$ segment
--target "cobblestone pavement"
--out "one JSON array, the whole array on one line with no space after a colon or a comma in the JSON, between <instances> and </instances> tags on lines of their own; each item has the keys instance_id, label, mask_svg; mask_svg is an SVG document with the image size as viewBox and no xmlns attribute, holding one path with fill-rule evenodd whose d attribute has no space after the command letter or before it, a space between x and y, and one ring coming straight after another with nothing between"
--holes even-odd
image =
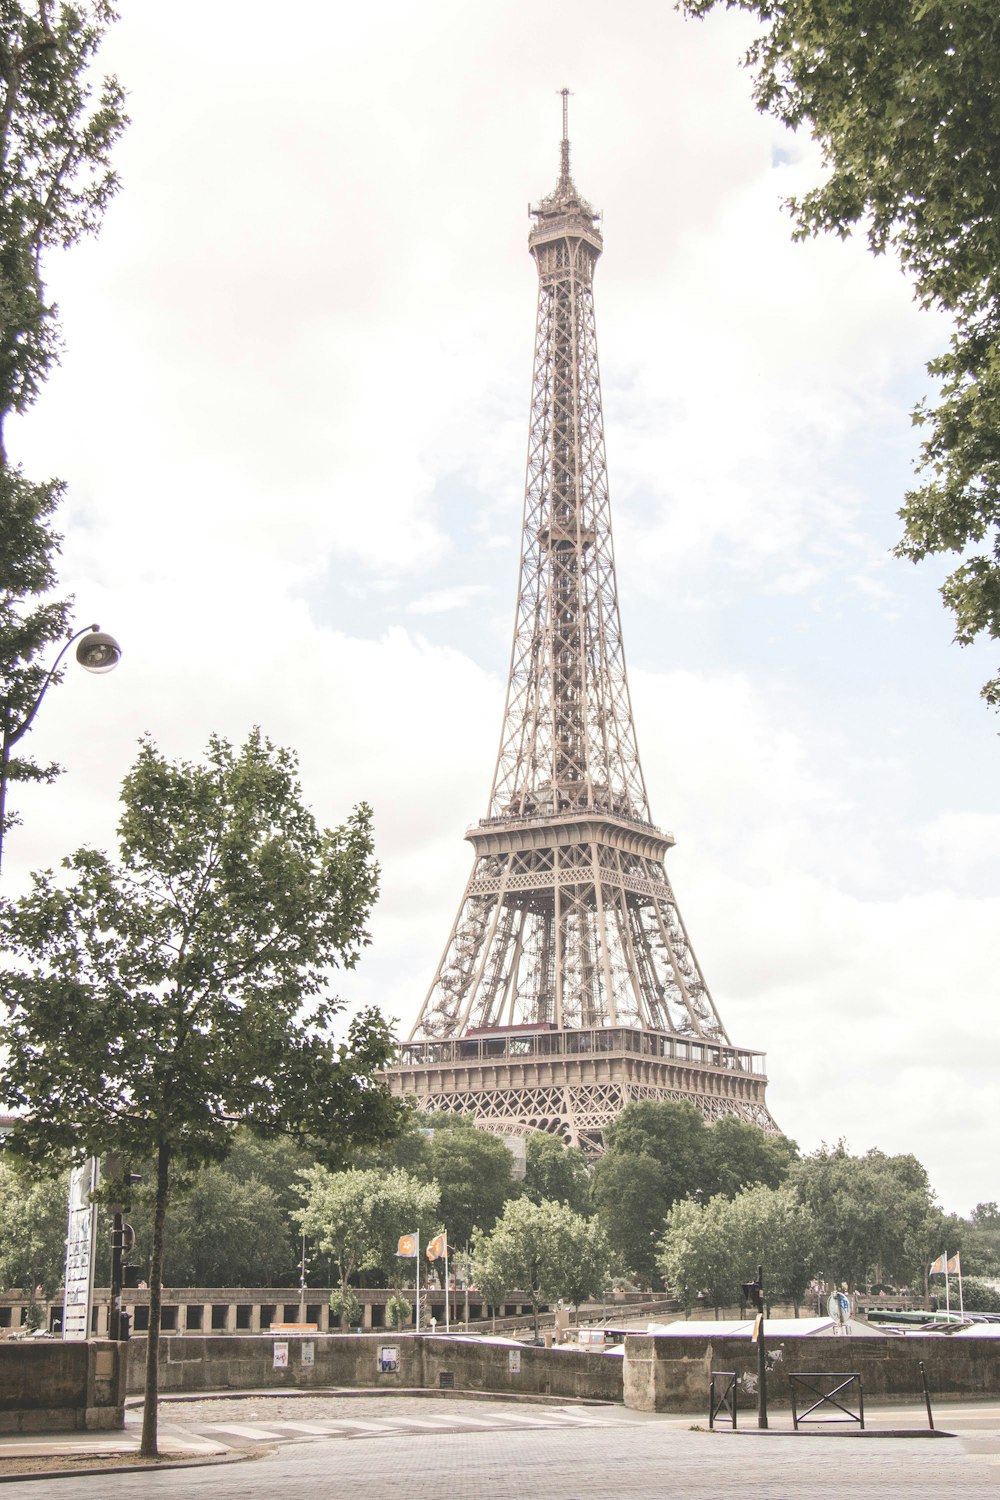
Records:
<instances>
[{"instance_id":1,"label":"cobblestone pavement","mask_svg":"<svg viewBox=\"0 0 1000 1500\"><path fill-rule=\"evenodd\" d=\"M819 1437L695 1432L677 1421L613 1408L560 1408L414 1398L331 1398L276 1402L243 1401L165 1403L162 1417L172 1429L194 1433L210 1424L241 1421L246 1427L347 1420L371 1423L375 1440L316 1437L284 1443L252 1463L47 1480L44 1484L14 1482L4 1487L3 1500L41 1500L41 1491L60 1500L266 1500L287 1496L305 1500L552 1500L803 1500L932 1500L996 1500L1000 1491L1000 1433L981 1429L957 1439ZM498 1425L455 1430L439 1424L460 1417L478 1418ZM386 1432L389 1423L406 1423L409 1430ZM528 1426L529 1418L553 1425ZM581 1421L564 1420L571 1410Z\"/></svg>"},{"instance_id":2,"label":"cobblestone pavement","mask_svg":"<svg viewBox=\"0 0 1000 1500\"><path fill-rule=\"evenodd\" d=\"M191 1451L213 1451L217 1445L240 1448L262 1443L315 1441L321 1438L364 1439L393 1436L465 1432L574 1429L616 1425L643 1420L643 1416L616 1406L561 1405L398 1396L393 1398L367 1397L310 1396L199 1400L162 1403L160 1417L161 1431ZM129 1428L139 1421L139 1413L129 1413Z\"/></svg>"}]
</instances>

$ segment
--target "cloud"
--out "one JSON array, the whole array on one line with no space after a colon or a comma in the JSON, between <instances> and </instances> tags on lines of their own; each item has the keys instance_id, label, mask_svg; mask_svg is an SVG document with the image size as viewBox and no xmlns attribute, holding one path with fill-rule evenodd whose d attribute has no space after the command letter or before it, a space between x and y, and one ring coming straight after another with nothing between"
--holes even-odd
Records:
<instances>
[{"instance_id":1,"label":"cloud","mask_svg":"<svg viewBox=\"0 0 1000 1500\"><path fill-rule=\"evenodd\" d=\"M487 591L482 585L457 585L450 588L437 591L412 600L407 607L409 614L438 614L467 609L468 605L484 595Z\"/></svg>"}]
</instances>

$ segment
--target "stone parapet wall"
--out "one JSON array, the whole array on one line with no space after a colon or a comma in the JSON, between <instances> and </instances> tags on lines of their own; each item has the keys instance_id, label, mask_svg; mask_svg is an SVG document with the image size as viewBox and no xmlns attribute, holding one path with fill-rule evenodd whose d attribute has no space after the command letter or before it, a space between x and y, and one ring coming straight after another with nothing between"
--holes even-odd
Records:
<instances>
[{"instance_id":1,"label":"stone parapet wall","mask_svg":"<svg viewBox=\"0 0 1000 1500\"><path fill-rule=\"evenodd\" d=\"M901 1399L923 1396L919 1361L924 1361L932 1400L1000 1395L1000 1340L989 1338L908 1335L900 1338L868 1337L768 1337L768 1404L789 1404L788 1372L856 1372L861 1375L865 1398ZM756 1404L757 1347L748 1339L635 1334L627 1336L623 1387L625 1404L641 1411L693 1411L706 1406L711 1370L738 1372L741 1407Z\"/></svg>"},{"instance_id":2,"label":"stone parapet wall","mask_svg":"<svg viewBox=\"0 0 1000 1500\"><path fill-rule=\"evenodd\" d=\"M124 1415L127 1347L106 1341L68 1342L41 1340L0 1342L0 1432L21 1433L122 1428Z\"/></svg>"},{"instance_id":3,"label":"stone parapet wall","mask_svg":"<svg viewBox=\"0 0 1000 1500\"><path fill-rule=\"evenodd\" d=\"M504 1345L430 1335L323 1335L277 1334L273 1336L225 1336L162 1341L160 1347L160 1388L163 1393L282 1388L446 1389L507 1392L622 1401L622 1358L595 1352ZM142 1391L147 1341L131 1340L129 1346L128 1391L133 1394ZM288 1365L275 1365L275 1350L285 1346ZM395 1369L385 1369L385 1350L395 1350Z\"/></svg>"}]
</instances>

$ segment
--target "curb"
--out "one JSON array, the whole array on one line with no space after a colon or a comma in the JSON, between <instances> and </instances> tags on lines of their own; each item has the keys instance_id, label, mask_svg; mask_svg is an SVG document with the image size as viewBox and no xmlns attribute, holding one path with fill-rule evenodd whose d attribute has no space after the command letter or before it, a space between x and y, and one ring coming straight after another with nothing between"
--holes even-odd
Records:
<instances>
[{"instance_id":1,"label":"curb","mask_svg":"<svg viewBox=\"0 0 1000 1500\"><path fill-rule=\"evenodd\" d=\"M174 1470L244 1462L263 1456L272 1450L266 1444L257 1449L233 1451L222 1454L173 1460L165 1459L156 1461L155 1466L150 1463L129 1463L102 1468L97 1462L85 1468L43 1469L22 1473L0 1474L0 1484L17 1483L68 1478L95 1478L118 1474L157 1473L166 1470Z\"/></svg>"},{"instance_id":2,"label":"curb","mask_svg":"<svg viewBox=\"0 0 1000 1500\"><path fill-rule=\"evenodd\" d=\"M788 1429L770 1429L746 1428L742 1429L714 1428L710 1434L734 1435L740 1437L776 1438L783 1437L806 1438L804 1437L871 1439L930 1439L955 1438L958 1434L938 1429L867 1429L852 1431L815 1431Z\"/></svg>"},{"instance_id":3,"label":"curb","mask_svg":"<svg viewBox=\"0 0 1000 1500\"><path fill-rule=\"evenodd\" d=\"M251 1389L224 1389L163 1393L158 1397L161 1406L177 1403L222 1400L291 1399L342 1397L348 1398L385 1397L416 1397L432 1399L509 1402L515 1404L531 1404L555 1406L616 1407L623 1403L601 1398L573 1397L523 1392L501 1392L429 1388L337 1387L302 1387ZM126 1399L125 1410L136 1410L143 1406L143 1396L133 1396Z\"/></svg>"}]
</instances>

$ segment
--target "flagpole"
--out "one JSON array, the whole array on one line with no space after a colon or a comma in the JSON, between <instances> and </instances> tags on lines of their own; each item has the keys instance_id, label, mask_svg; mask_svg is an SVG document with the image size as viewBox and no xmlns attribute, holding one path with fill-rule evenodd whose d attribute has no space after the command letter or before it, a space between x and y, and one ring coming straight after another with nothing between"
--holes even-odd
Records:
<instances>
[{"instance_id":1,"label":"flagpole","mask_svg":"<svg viewBox=\"0 0 1000 1500\"><path fill-rule=\"evenodd\" d=\"M450 1303L449 1280L449 1256L447 1234L445 1230L445 1239L444 1243L445 1253L444 1257L445 1275L444 1279L445 1301L445 1328L447 1334L450 1330Z\"/></svg>"},{"instance_id":2,"label":"flagpole","mask_svg":"<svg viewBox=\"0 0 1000 1500\"><path fill-rule=\"evenodd\" d=\"M964 1302L961 1265L960 1252L956 1252L956 1258L959 1286L960 1313L964 1318Z\"/></svg>"},{"instance_id":3,"label":"flagpole","mask_svg":"<svg viewBox=\"0 0 1000 1500\"><path fill-rule=\"evenodd\" d=\"M415 1307L416 1319L416 1324L415 1331L418 1337L420 1333L420 1279L419 1275L420 1267L420 1237L418 1228L416 1235L416 1253L415 1262L416 1270L415 1274L416 1278L416 1289L415 1293L416 1303Z\"/></svg>"},{"instance_id":4,"label":"flagpole","mask_svg":"<svg viewBox=\"0 0 1000 1500\"><path fill-rule=\"evenodd\" d=\"M949 1256L946 1249L944 1260L945 1283L946 1295L946 1312L950 1313L950 1278L948 1266L949 1266Z\"/></svg>"}]
</instances>

